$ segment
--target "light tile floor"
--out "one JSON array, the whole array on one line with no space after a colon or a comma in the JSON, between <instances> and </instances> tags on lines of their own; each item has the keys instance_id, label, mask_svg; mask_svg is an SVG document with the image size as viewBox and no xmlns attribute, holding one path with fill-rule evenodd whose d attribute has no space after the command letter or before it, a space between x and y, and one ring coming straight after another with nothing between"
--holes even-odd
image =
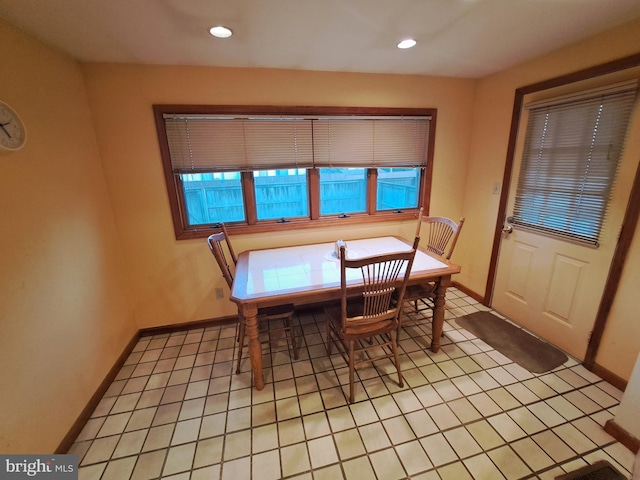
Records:
<instances>
[{"instance_id":1,"label":"light tile floor","mask_svg":"<svg viewBox=\"0 0 640 480\"><path fill-rule=\"evenodd\" d=\"M227 325L142 337L69 452L79 454L80 480L114 480L311 479L512 479L531 478L548 479L604 458L629 478L635 455L602 430L604 423L615 415L622 393L571 359L553 372L533 375L457 326L454 318L486 308L454 288L447 291L447 315L440 353L430 353L430 320L407 309L405 318L410 318L400 343L405 387L400 389L390 363L359 370L355 404L347 404L348 373L341 355L327 356L323 342L325 322L321 311L298 314L304 341L297 361L292 361L285 343L265 346L265 388L261 391L252 390L249 358L243 360L243 373L234 375L235 326Z\"/></svg>"}]
</instances>

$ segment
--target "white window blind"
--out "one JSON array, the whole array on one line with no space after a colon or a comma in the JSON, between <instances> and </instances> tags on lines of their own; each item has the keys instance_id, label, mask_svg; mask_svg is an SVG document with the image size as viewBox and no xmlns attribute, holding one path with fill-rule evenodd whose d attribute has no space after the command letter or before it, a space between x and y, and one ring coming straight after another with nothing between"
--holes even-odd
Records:
<instances>
[{"instance_id":1,"label":"white window blind","mask_svg":"<svg viewBox=\"0 0 640 480\"><path fill-rule=\"evenodd\" d=\"M513 216L513 224L532 228L587 244L597 245L623 148L625 136L636 95L637 85L635 81L581 95L529 105L529 115L521 169L516 194Z\"/></svg>"},{"instance_id":2,"label":"white window blind","mask_svg":"<svg viewBox=\"0 0 640 480\"><path fill-rule=\"evenodd\" d=\"M420 167L426 165L429 139L430 117L359 117L339 118L311 117L295 118L269 117L216 117L201 115L164 114L164 119L173 173L192 173L216 171L243 171L269 169L325 167Z\"/></svg>"},{"instance_id":3,"label":"white window blind","mask_svg":"<svg viewBox=\"0 0 640 480\"><path fill-rule=\"evenodd\" d=\"M272 117L250 118L191 116L168 115L164 115L173 173L191 173L217 171L242 171L266 169L294 168L307 168L313 166L312 137L311 123L305 119Z\"/></svg>"},{"instance_id":4,"label":"white window blind","mask_svg":"<svg viewBox=\"0 0 640 480\"><path fill-rule=\"evenodd\" d=\"M355 119L333 118L320 118L314 122L314 163L316 167L420 167L426 165L429 138L430 118L426 117L412 118L359 118Z\"/></svg>"}]
</instances>

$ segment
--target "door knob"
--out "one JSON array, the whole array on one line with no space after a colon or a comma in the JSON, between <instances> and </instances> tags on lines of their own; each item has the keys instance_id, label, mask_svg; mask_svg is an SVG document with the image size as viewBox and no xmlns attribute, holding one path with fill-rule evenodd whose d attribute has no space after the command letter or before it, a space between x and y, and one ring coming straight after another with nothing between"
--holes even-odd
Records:
<instances>
[{"instance_id":1,"label":"door knob","mask_svg":"<svg viewBox=\"0 0 640 480\"><path fill-rule=\"evenodd\" d=\"M507 226L503 226L502 231L504 233L509 234L513 232L513 226L511 225L505 225Z\"/></svg>"}]
</instances>

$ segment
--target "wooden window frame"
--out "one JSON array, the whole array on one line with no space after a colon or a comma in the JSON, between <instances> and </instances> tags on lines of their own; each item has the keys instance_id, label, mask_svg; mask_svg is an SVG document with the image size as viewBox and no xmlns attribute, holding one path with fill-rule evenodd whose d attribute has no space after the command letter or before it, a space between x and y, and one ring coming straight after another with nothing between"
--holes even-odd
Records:
<instances>
[{"instance_id":1,"label":"wooden window frame","mask_svg":"<svg viewBox=\"0 0 640 480\"><path fill-rule=\"evenodd\" d=\"M242 172L241 179L245 203L246 222L228 223L228 229L235 233L255 233L350 225L379 222L399 221L413 219L421 206L428 213L433 172L433 158L437 109L427 108L326 107L300 106L293 107L271 106L221 106L199 105L153 105L153 109L163 169L176 240L206 238L212 230L218 228L215 224L193 226L187 224L183 189L172 169L171 159L164 120L164 115L178 112L182 114L255 115L330 115L350 117L357 116L429 116L430 121L426 163L421 172L418 204L416 208L397 211L376 211L377 168L369 168L367 178L367 211L342 217L338 215L321 216L319 194L319 169L313 168L307 170L309 205L309 218L293 218L282 223L276 220L257 220L253 184L253 175L249 172Z\"/></svg>"}]
</instances>

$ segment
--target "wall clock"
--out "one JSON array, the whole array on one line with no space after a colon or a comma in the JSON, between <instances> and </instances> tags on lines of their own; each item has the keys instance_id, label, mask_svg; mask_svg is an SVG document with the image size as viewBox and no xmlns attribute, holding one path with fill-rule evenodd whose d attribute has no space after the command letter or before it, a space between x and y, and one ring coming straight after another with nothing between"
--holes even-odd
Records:
<instances>
[{"instance_id":1,"label":"wall clock","mask_svg":"<svg viewBox=\"0 0 640 480\"><path fill-rule=\"evenodd\" d=\"M15 110L5 103L0 101L0 151L16 151L20 149L24 146L26 139L26 130L23 122Z\"/></svg>"}]
</instances>

